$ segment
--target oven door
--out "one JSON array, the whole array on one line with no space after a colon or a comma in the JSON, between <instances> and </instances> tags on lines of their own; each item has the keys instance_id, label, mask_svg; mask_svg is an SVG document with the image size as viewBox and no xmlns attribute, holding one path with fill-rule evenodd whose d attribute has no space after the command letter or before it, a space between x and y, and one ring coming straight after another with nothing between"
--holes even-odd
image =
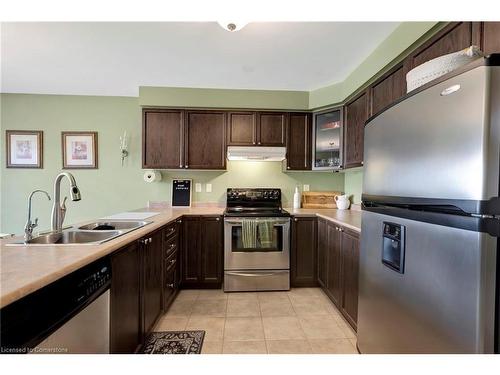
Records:
<instances>
[{"instance_id":1,"label":"oven door","mask_svg":"<svg viewBox=\"0 0 500 375\"><path fill-rule=\"evenodd\" d=\"M250 270L255 269L266 270L289 269L290 257L290 218L267 218L263 217L255 218L245 218L229 217L224 219L224 231L225 239L224 243L225 253L224 262L225 266L225 270ZM249 241L243 236L244 226L243 222L248 220L254 221L256 229L255 232L257 238L253 241ZM264 241L261 232L266 222L272 224L271 228Z\"/></svg>"}]
</instances>

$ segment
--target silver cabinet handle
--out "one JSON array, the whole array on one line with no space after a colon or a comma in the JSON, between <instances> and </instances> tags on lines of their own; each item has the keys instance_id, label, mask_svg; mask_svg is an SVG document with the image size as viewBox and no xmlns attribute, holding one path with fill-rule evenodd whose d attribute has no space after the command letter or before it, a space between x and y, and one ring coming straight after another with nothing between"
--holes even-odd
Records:
<instances>
[{"instance_id":1,"label":"silver cabinet handle","mask_svg":"<svg viewBox=\"0 0 500 375\"><path fill-rule=\"evenodd\" d=\"M261 145L261 142L258 142L258 145Z\"/></svg>"},{"instance_id":2,"label":"silver cabinet handle","mask_svg":"<svg viewBox=\"0 0 500 375\"><path fill-rule=\"evenodd\" d=\"M177 220L178 225L179 224L182 223L182 220Z\"/></svg>"},{"instance_id":3,"label":"silver cabinet handle","mask_svg":"<svg viewBox=\"0 0 500 375\"><path fill-rule=\"evenodd\" d=\"M299 220L296 218L294 218L294 221L297 222Z\"/></svg>"},{"instance_id":4,"label":"silver cabinet handle","mask_svg":"<svg viewBox=\"0 0 500 375\"><path fill-rule=\"evenodd\" d=\"M218 217L217 216L216 221L220 221L220 218Z\"/></svg>"},{"instance_id":5,"label":"silver cabinet handle","mask_svg":"<svg viewBox=\"0 0 500 375\"><path fill-rule=\"evenodd\" d=\"M174 288L174 284L172 283L170 283L166 285L168 286L166 287L170 288Z\"/></svg>"},{"instance_id":6,"label":"silver cabinet handle","mask_svg":"<svg viewBox=\"0 0 500 375\"><path fill-rule=\"evenodd\" d=\"M287 169L290 169L290 166L287 166Z\"/></svg>"},{"instance_id":7,"label":"silver cabinet handle","mask_svg":"<svg viewBox=\"0 0 500 375\"><path fill-rule=\"evenodd\" d=\"M181 163L179 166L181 169L183 167Z\"/></svg>"},{"instance_id":8,"label":"silver cabinet handle","mask_svg":"<svg viewBox=\"0 0 500 375\"><path fill-rule=\"evenodd\" d=\"M188 167L188 165L185 165L186 170Z\"/></svg>"}]
</instances>

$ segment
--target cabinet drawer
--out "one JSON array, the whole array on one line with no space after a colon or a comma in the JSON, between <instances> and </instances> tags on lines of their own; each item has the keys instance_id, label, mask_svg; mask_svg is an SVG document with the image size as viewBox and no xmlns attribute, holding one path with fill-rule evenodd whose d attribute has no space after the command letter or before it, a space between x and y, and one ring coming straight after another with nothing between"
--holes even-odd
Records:
<instances>
[{"instance_id":1,"label":"cabinet drawer","mask_svg":"<svg viewBox=\"0 0 500 375\"><path fill-rule=\"evenodd\" d=\"M172 252L165 260L164 268L166 273L168 273L172 271L172 270L176 268L176 266L178 259L178 254L177 250L176 250Z\"/></svg>"},{"instance_id":2,"label":"cabinet drawer","mask_svg":"<svg viewBox=\"0 0 500 375\"><path fill-rule=\"evenodd\" d=\"M174 236L166 241L164 247L164 259L168 258L172 253L177 251L179 246L179 241L177 236Z\"/></svg>"},{"instance_id":3,"label":"cabinet drawer","mask_svg":"<svg viewBox=\"0 0 500 375\"><path fill-rule=\"evenodd\" d=\"M164 238L168 240L169 239L178 235L178 226L176 222L173 223L168 225L165 229L165 236Z\"/></svg>"}]
</instances>

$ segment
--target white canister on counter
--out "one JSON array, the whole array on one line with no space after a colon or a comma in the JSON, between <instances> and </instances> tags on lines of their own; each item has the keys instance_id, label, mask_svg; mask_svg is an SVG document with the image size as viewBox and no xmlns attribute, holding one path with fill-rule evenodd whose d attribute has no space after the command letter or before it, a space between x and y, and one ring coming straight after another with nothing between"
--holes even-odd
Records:
<instances>
[{"instance_id":1,"label":"white canister on counter","mask_svg":"<svg viewBox=\"0 0 500 375\"><path fill-rule=\"evenodd\" d=\"M301 204L301 194L300 194L298 186L295 188L295 192L293 198L293 208L296 209L300 208Z\"/></svg>"},{"instance_id":2,"label":"white canister on counter","mask_svg":"<svg viewBox=\"0 0 500 375\"><path fill-rule=\"evenodd\" d=\"M350 201L348 196L346 195L337 195L339 196L335 196L335 198L336 204L338 209L343 210L349 209L350 205Z\"/></svg>"}]
</instances>

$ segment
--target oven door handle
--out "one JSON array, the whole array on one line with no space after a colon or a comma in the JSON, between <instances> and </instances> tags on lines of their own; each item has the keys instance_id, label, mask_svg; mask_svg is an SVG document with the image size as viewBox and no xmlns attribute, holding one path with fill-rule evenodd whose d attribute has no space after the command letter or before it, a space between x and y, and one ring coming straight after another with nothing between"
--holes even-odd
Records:
<instances>
[{"instance_id":1,"label":"oven door handle","mask_svg":"<svg viewBox=\"0 0 500 375\"><path fill-rule=\"evenodd\" d=\"M284 226L289 225L289 221L276 221L278 222L273 222L273 226ZM233 226L237 225L241 226L242 222L243 221L235 221L225 220L225 224L226 223Z\"/></svg>"},{"instance_id":2,"label":"oven door handle","mask_svg":"<svg viewBox=\"0 0 500 375\"><path fill-rule=\"evenodd\" d=\"M226 274L234 276L254 277L268 276L272 276L280 273L287 272L285 271L277 271L269 273L245 273L237 272L225 271Z\"/></svg>"}]
</instances>

